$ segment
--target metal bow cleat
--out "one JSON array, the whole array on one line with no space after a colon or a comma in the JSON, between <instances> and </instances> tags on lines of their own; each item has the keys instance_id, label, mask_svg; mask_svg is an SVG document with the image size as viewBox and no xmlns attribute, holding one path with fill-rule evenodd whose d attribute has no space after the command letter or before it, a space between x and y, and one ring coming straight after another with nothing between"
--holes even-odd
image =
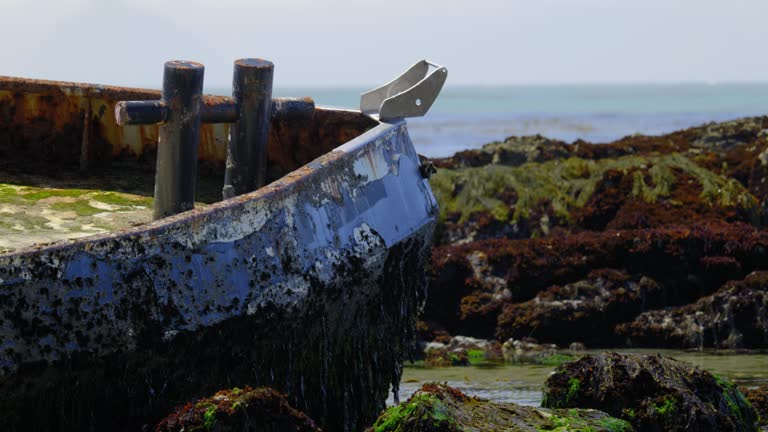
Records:
<instances>
[{"instance_id":1,"label":"metal bow cleat","mask_svg":"<svg viewBox=\"0 0 768 432\"><path fill-rule=\"evenodd\" d=\"M376 117L381 121L393 119L412 117L419 117L425 115L434 102L441 90L447 77L447 68L423 59L414 65L394 80L382 86L367 92L361 95L360 109L365 114Z\"/></svg>"}]
</instances>

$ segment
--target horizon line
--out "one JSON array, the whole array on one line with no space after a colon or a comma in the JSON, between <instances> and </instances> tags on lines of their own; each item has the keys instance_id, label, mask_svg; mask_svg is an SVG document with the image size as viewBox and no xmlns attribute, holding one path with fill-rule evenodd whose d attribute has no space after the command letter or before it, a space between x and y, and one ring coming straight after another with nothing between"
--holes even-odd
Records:
<instances>
[{"instance_id":1,"label":"horizon line","mask_svg":"<svg viewBox=\"0 0 768 432\"><path fill-rule=\"evenodd\" d=\"M523 87L567 87L584 86L607 87L632 86L709 86L713 87L722 86L768 85L768 80L763 81L644 81L625 81L589 82L575 82L541 83L531 82L509 83L460 83L454 84L446 83L444 89L479 88L495 88L506 87L510 88ZM275 85L273 89L347 89L351 90L370 89L376 88L376 85L332 85L312 84L292 85ZM215 88L230 87L227 85L211 85L205 87Z\"/></svg>"}]
</instances>

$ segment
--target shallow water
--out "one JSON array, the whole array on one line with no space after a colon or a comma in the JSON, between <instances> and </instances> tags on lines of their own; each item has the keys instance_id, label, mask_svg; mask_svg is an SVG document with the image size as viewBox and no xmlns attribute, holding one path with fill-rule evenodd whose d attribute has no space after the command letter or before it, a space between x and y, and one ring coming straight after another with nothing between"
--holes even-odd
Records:
<instances>
[{"instance_id":1,"label":"shallow water","mask_svg":"<svg viewBox=\"0 0 768 432\"><path fill-rule=\"evenodd\" d=\"M498 402L514 402L522 405L539 406L542 399L543 384L555 368L550 366L532 365L489 365L441 368L427 368L406 363L400 386L400 400L405 400L426 382L444 382L470 395L477 396ZM768 382L768 353L696 352L669 350L620 349L615 351L626 353L656 353L691 363L743 386L754 387ZM386 404L391 405L395 402L391 394ZM588 351L585 353L596 353L601 351Z\"/></svg>"}]
</instances>

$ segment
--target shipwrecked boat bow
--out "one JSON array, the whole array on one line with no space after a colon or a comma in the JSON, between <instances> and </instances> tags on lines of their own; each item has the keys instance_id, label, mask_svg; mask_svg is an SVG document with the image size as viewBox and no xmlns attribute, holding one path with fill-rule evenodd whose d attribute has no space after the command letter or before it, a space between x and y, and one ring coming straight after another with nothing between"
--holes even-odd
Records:
<instances>
[{"instance_id":1,"label":"shipwrecked boat bow","mask_svg":"<svg viewBox=\"0 0 768 432\"><path fill-rule=\"evenodd\" d=\"M232 98L201 96L201 83L186 87L191 92L174 101L170 87L155 91L0 78L0 153L4 157L0 182L9 185L15 195L0 200L0 217L25 205L45 216L57 208L34 187L68 192L75 183L88 193L86 204L102 210L89 187L104 179L118 191L154 195L154 222L147 210L145 223L83 236L83 226L44 223L24 229L0 254L0 410L7 430L137 430L158 420L172 408L225 387L267 385L287 394L293 403L328 430L363 430L383 407L391 383L397 385L403 360L410 350L417 312L425 299L425 268L438 208L402 119L313 106L310 100L271 100L271 76L254 91L236 87ZM205 188L223 190L228 199L205 199ZM188 165L179 171L164 164L164 159ZM382 102L408 90L395 88ZM98 219L100 213L84 212L78 216ZM51 244L39 243L41 238L65 239Z\"/></svg>"}]
</instances>

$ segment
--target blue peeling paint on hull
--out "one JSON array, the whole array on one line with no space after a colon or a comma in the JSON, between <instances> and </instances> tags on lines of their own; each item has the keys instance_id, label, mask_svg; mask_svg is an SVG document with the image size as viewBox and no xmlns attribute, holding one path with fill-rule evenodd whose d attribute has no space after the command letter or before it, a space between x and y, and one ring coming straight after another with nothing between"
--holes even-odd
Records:
<instances>
[{"instance_id":1,"label":"blue peeling paint on hull","mask_svg":"<svg viewBox=\"0 0 768 432\"><path fill-rule=\"evenodd\" d=\"M370 424L383 406L390 383L398 380L400 367L411 346L416 315L424 300L426 264L438 208L428 184L419 173L419 162L403 121L381 125L258 191L133 229L0 255L0 413L7 414L12 430L103 430L133 430L153 423L174 406L225 387L268 384L288 394L291 400L328 430L359 430Z\"/></svg>"}]
</instances>

